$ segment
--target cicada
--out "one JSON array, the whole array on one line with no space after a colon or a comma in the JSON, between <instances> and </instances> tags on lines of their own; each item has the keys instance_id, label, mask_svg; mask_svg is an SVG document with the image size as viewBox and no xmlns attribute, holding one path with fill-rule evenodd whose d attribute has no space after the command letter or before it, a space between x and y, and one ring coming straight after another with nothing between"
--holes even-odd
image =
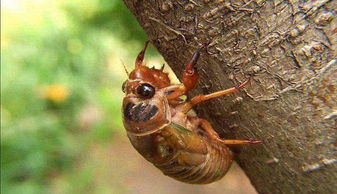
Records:
<instances>
[{"instance_id":1,"label":"cicada","mask_svg":"<svg viewBox=\"0 0 337 194\"><path fill-rule=\"evenodd\" d=\"M166 175L180 181L193 184L207 184L221 179L227 172L233 160L233 154L227 145L238 144L257 144L261 142L256 140L229 140L221 139L208 121L191 113L193 106L207 100L236 92L241 88L247 85L249 79L238 86L206 95L199 95L194 97L187 101L182 100L182 96L186 94L195 87L198 79L198 74L196 66L200 53L204 46L195 52L190 61L186 66L181 78L181 84L172 84L167 73L163 72L163 68L160 69L150 68L143 63L144 55L149 42L146 42L144 47L137 57L135 63L135 69L128 74L128 78L123 85L123 90L126 95L123 100L123 122L129 139L135 149L147 160L162 171Z\"/></svg>"}]
</instances>

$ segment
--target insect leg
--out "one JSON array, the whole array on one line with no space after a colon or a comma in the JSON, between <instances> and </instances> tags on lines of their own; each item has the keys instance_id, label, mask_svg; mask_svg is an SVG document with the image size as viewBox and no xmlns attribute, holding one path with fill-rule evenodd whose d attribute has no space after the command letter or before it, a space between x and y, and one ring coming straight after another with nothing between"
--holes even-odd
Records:
<instances>
[{"instance_id":1,"label":"insect leg","mask_svg":"<svg viewBox=\"0 0 337 194\"><path fill-rule=\"evenodd\" d=\"M146 41L143 49L138 55L135 62L136 68L142 65L143 59L144 59L144 55L148 45L149 41Z\"/></svg>"},{"instance_id":2,"label":"insect leg","mask_svg":"<svg viewBox=\"0 0 337 194\"><path fill-rule=\"evenodd\" d=\"M182 84L181 84L179 88L176 88L174 92L167 96L168 100L172 100L177 98L185 94L190 90L194 88L198 80L199 75L198 74L196 67L195 67L200 56L200 51L209 45L207 44L203 46L195 52L191 60L186 66L181 79Z\"/></svg>"},{"instance_id":3,"label":"insect leg","mask_svg":"<svg viewBox=\"0 0 337 194\"><path fill-rule=\"evenodd\" d=\"M178 84L176 85L167 86L169 87L165 88L166 98L170 101L174 100L178 100L178 98L186 93L186 89L184 85L182 84Z\"/></svg>"},{"instance_id":4,"label":"insect leg","mask_svg":"<svg viewBox=\"0 0 337 194\"><path fill-rule=\"evenodd\" d=\"M197 70L195 66L200 56L200 51L206 46L203 46L195 52L191 60L186 66L182 76L181 80L186 89L186 93L187 92L195 87L196 84L199 76Z\"/></svg>"},{"instance_id":5,"label":"insect leg","mask_svg":"<svg viewBox=\"0 0 337 194\"><path fill-rule=\"evenodd\" d=\"M240 144L258 144L263 143L259 140L225 140L221 139L208 121L204 119L200 119L200 124L201 126L204 130L209 136L211 139L216 141L227 145Z\"/></svg>"},{"instance_id":6,"label":"insect leg","mask_svg":"<svg viewBox=\"0 0 337 194\"><path fill-rule=\"evenodd\" d=\"M250 81L250 78L246 80L246 81L235 87L220 91L216 92L206 95L201 95L193 97L190 101L183 104L179 107L177 108L180 110L184 112L187 112L192 109L193 106L200 103L210 99L222 96L236 92L241 88L242 88L247 85Z\"/></svg>"}]
</instances>

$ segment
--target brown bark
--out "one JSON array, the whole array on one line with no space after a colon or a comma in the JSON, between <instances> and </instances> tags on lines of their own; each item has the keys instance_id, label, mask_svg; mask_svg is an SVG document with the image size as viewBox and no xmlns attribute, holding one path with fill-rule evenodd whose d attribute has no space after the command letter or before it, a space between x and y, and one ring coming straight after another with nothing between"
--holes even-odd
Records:
<instances>
[{"instance_id":1,"label":"brown bark","mask_svg":"<svg viewBox=\"0 0 337 194\"><path fill-rule=\"evenodd\" d=\"M293 0L285 1L273 0L239 1L209 0L124 0L125 4L131 10L147 33L149 38L175 72L180 76L185 64L196 50L203 44L211 42L207 52L203 52L198 64L200 71L200 80L198 86L191 95L204 94L231 87L245 80L248 75L254 74L250 85L237 94L212 100L201 105L196 108L199 115L208 118L219 133L228 139L260 139L264 141L264 145L246 146L237 146L233 149L240 151L235 158L244 170L259 193L337 193L337 187L337 78L337 1L299 1Z\"/></svg>"}]
</instances>

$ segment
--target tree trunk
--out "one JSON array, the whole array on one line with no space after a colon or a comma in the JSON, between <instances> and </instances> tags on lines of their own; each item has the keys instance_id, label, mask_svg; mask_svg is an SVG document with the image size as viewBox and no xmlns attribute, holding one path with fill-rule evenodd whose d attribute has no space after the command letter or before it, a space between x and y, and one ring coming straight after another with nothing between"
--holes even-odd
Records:
<instances>
[{"instance_id":1,"label":"tree trunk","mask_svg":"<svg viewBox=\"0 0 337 194\"><path fill-rule=\"evenodd\" d=\"M233 150L237 150L236 160L244 170L259 193L337 193L337 70L337 1L327 0L298 1L294 0L285 1L277 0L271 1L257 0L253 1L195 0L123 0L128 8L132 11L152 42L178 76L195 51L206 43L210 43L207 50L203 52L198 63L200 78L197 88L189 95L204 94L235 86L247 79L249 75L253 74L251 85L246 87L236 94L212 100L196 107L198 114L208 119L221 136L227 139L258 139L264 141L262 145L235 146Z\"/></svg>"}]
</instances>

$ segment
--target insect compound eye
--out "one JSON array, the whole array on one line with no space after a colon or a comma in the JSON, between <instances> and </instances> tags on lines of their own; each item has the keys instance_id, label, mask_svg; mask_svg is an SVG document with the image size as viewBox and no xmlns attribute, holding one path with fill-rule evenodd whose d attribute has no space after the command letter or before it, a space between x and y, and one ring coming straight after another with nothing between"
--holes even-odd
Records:
<instances>
[{"instance_id":1,"label":"insect compound eye","mask_svg":"<svg viewBox=\"0 0 337 194\"><path fill-rule=\"evenodd\" d=\"M154 96L155 92L155 88L149 84L145 83L143 85L142 83L139 87L138 85L137 91L138 92L136 93L142 97L147 98L152 98L150 97Z\"/></svg>"},{"instance_id":2,"label":"insect compound eye","mask_svg":"<svg viewBox=\"0 0 337 194\"><path fill-rule=\"evenodd\" d=\"M127 80L123 82L122 87L122 91L125 93L126 92L126 88Z\"/></svg>"}]
</instances>

